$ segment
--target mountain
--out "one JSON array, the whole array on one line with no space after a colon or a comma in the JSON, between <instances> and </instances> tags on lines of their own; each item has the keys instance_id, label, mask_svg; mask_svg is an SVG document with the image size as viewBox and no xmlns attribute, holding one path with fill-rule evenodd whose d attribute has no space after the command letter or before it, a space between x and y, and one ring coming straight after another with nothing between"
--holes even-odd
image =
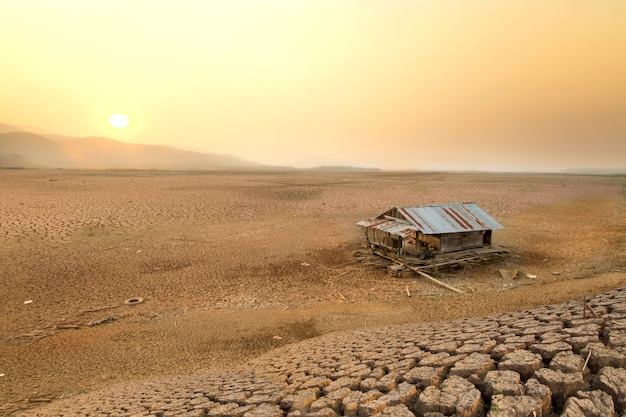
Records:
<instances>
[{"instance_id":1,"label":"mountain","mask_svg":"<svg viewBox=\"0 0 626 417\"><path fill-rule=\"evenodd\" d=\"M97 137L78 138L56 135L44 135L21 131L6 132L11 126L0 123L0 168L14 167L35 168L104 169L153 169L176 170L216 170L261 167L260 164L228 155L213 154L183 150L167 146L124 143L109 138Z\"/></svg>"},{"instance_id":2,"label":"mountain","mask_svg":"<svg viewBox=\"0 0 626 417\"><path fill-rule=\"evenodd\" d=\"M42 168L35 164L18 154L0 154L0 168L5 169L10 169L33 168Z\"/></svg>"},{"instance_id":3,"label":"mountain","mask_svg":"<svg viewBox=\"0 0 626 417\"><path fill-rule=\"evenodd\" d=\"M59 144L51 140L33 133L25 132L0 133L0 156L4 161L10 156L9 160L11 166L15 166L14 160L21 158L23 167L40 167L63 168L68 167L66 163L63 149Z\"/></svg>"},{"instance_id":4,"label":"mountain","mask_svg":"<svg viewBox=\"0 0 626 417\"><path fill-rule=\"evenodd\" d=\"M2 123L0 123L0 134L5 133L16 132L20 132L24 131L24 129L14 126Z\"/></svg>"}]
</instances>

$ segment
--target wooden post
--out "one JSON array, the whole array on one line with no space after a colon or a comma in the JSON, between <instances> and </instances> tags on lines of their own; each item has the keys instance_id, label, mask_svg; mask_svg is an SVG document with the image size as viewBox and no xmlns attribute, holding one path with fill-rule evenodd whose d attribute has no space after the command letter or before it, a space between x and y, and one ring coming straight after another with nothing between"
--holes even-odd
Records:
<instances>
[{"instance_id":1,"label":"wooden post","mask_svg":"<svg viewBox=\"0 0 626 417\"><path fill-rule=\"evenodd\" d=\"M435 276L440 277L440 275L438 271L437 265L434 254L432 258L432 265L433 271Z\"/></svg>"},{"instance_id":2,"label":"wooden post","mask_svg":"<svg viewBox=\"0 0 626 417\"><path fill-rule=\"evenodd\" d=\"M369 247L371 252L374 253L374 250L371 243L369 239L368 233L368 229L366 229L365 232L365 236Z\"/></svg>"}]
</instances>

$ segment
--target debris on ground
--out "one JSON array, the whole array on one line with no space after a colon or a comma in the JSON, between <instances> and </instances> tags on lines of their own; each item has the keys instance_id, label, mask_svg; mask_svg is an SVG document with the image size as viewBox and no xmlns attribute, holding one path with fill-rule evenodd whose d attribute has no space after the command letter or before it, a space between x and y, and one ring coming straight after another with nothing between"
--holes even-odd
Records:
<instances>
[{"instance_id":1,"label":"debris on ground","mask_svg":"<svg viewBox=\"0 0 626 417\"><path fill-rule=\"evenodd\" d=\"M126 299L124 302L124 304L129 305L134 305L139 304L143 302L143 298L141 297L133 297Z\"/></svg>"},{"instance_id":2,"label":"debris on ground","mask_svg":"<svg viewBox=\"0 0 626 417\"><path fill-rule=\"evenodd\" d=\"M90 321L87 325L91 327L95 326L113 322L117 320L117 318L115 317L108 317L103 319Z\"/></svg>"}]
</instances>

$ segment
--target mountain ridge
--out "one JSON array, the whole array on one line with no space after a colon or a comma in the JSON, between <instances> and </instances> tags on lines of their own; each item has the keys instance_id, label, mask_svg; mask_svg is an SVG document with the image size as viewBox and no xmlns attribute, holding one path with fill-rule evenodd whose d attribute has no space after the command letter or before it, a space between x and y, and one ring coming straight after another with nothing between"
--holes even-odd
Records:
<instances>
[{"instance_id":1,"label":"mountain ridge","mask_svg":"<svg viewBox=\"0 0 626 417\"><path fill-rule=\"evenodd\" d=\"M230 155L190 151L164 145L148 145L122 142L106 137L91 136L82 138L62 135L33 133L11 125L0 123L0 168L54 168L77 169L153 169L176 170L213 170L264 167L261 164Z\"/></svg>"}]
</instances>

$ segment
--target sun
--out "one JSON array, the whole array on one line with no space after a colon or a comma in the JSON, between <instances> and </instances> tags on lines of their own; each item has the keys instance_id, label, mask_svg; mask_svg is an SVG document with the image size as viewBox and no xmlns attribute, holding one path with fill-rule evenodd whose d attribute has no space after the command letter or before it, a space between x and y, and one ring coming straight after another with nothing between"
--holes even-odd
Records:
<instances>
[{"instance_id":1,"label":"sun","mask_svg":"<svg viewBox=\"0 0 626 417\"><path fill-rule=\"evenodd\" d=\"M126 115L125 114L117 113L113 113L108 119L109 124L114 128L117 129L123 129L130 125L130 121Z\"/></svg>"}]
</instances>

